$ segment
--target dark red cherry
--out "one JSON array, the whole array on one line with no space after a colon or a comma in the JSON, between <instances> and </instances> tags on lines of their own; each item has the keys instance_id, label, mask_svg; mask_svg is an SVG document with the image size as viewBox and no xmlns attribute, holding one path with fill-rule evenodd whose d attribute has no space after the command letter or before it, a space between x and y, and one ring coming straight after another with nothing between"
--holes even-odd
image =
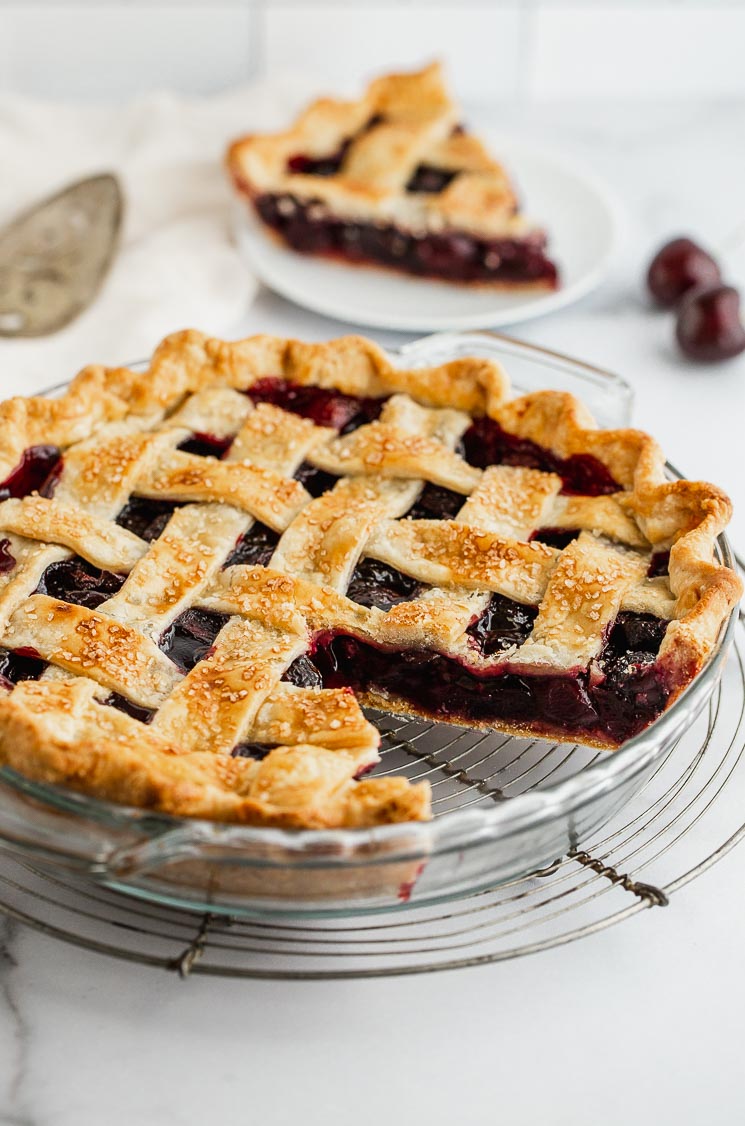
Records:
<instances>
[{"instance_id":1,"label":"dark red cherry","mask_svg":"<svg viewBox=\"0 0 745 1126\"><path fill-rule=\"evenodd\" d=\"M721 273L718 265L711 255L689 238L682 237L672 240L661 247L650 264L647 275L647 285L655 301L663 307L674 307L684 294L695 286L715 284L721 281Z\"/></svg>"},{"instance_id":2,"label":"dark red cherry","mask_svg":"<svg viewBox=\"0 0 745 1126\"><path fill-rule=\"evenodd\" d=\"M676 328L676 338L681 349L688 357L701 362L715 362L729 359L745 351L745 332L740 315L740 294L734 287L725 285L696 288L684 297L678 309Z\"/></svg>"},{"instance_id":3,"label":"dark red cherry","mask_svg":"<svg viewBox=\"0 0 745 1126\"><path fill-rule=\"evenodd\" d=\"M475 247L473 239L457 234L428 235L417 242L416 250L417 256L425 268L436 272L457 270L470 262L474 255Z\"/></svg>"}]
</instances>

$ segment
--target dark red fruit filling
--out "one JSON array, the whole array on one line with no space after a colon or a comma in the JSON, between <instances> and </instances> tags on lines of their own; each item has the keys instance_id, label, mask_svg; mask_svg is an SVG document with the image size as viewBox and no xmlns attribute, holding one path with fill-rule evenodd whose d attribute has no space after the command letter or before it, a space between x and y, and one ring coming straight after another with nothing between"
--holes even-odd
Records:
<instances>
[{"instance_id":1,"label":"dark red fruit filling","mask_svg":"<svg viewBox=\"0 0 745 1126\"><path fill-rule=\"evenodd\" d=\"M243 742L235 745L231 751L231 757L241 757L250 758L259 761L263 760L269 752L275 749L274 745L267 744Z\"/></svg>"},{"instance_id":2,"label":"dark red fruit filling","mask_svg":"<svg viewBox=\"0 0 745 1126\"><path fill-rule=\"evenodd\" d=\"M347 139L336 152L320 158L314 157L304 154L294 154L288 159L286 167L289 173L311 175L325 177L338 174L352 139Z\"/></svg>"},{"instance_id":3,"label":"dark red fruit filling","mask_svg":"<svg viewBox=\"0 0 745 1126\"><path fill-rule=\"evenodd\" d=\"M359 604L369 607L376 607L386 611L399 603L412 600L426 589L425 585L393 568L373 559L363 559L358 564L353 573L347 592L347 597Z\"/></svg>"},{"instance_id":4,"label":"dark red fruit filling","mask_svg":"<svg viewBox=\"0 0 745 1126\"><path fill-rule=\"evenodd\" d=\"M209 654L220 631L228 621L228 615L199 609L187 609L164 631L159 640L159 646L174 663L186 673Z\"/></svg>"},{"instance_id":5,"label":"dark red fruit filling","mask_svg":"<svg viewBox=\"0 0 745 1126\"><path fill-rule=\"evenodd\" d=\"M309 657L304 654L295 659L282 676L282 680L302 688L320 688L324 686L319 672Z\"/></svg>"},{"instance_id":6,"label":"dark red fruit filling","mask_svg":"<svg viewBox=\"0 0 745 1126\"><path fill-rule=\"evenodd\" d=\"M178 502L166 500L157 500L140 497L131 497L116 519L116 523L148 542L156 540L164 530L175 510L182 506Z\"/></svg>"},{"instance_id":7,"label":"dark red fruit filling","mask_svg":"<svg viewBox=\"0 0 745 1126\"><path fill-rule=\"evenodd\" d=\"M338 477L316 468L307 462L303 462L296 472L295 477L313 497L318 497L331 490L338 481Z\"/></svg>"},{"instance_id":8,"label":"dark red fruit filling","mask_svg":"<svg viewBox=\"0 0 745 1126\"><path fill-rule=\"evenodd\" d=\"M49 445L38 445L27 448L23 453L20 463L0 485L0 500L11 498L21 498L37 491L45 496L51 496L62 468L62 453L58 447Z\"/></svg>"},{"instance_id":9,"label":"dark red fruit filling","mask_svg":"<svg viewBox=\"0 0 745 1126\"><path fill-rule=\"evenodd\" d=\"M546 238L541 232L532 233L521 239L480 239L466 233L449 232L433 234L415 235L391 225L377 225L345 221L329 215L318 200L303 201L289 194L262 194L253 200L261 219L297 251L343 258L348 260L377 262L419 276L443 278L451 281L484 282L499 280L516 283L540 282L552 288L558 285L558 269L545 255Z\"/></svg>"},{"instance_id":10,"label":"dark red fruit filling","mask_svg":"<svg viewBox=\"0 0 745 1126\"><path fill-rule=\"evenodd\" d=\"M94 610L119 591L127 576L96 568L81 558L75 558L50 564L45 571L37 588L37 592L62 601Z\"/></svg>"},{"instance_id":11,"label":"dark red fruit filling","mask_svg":"<svg viewBox=\"0 0 745 1126\"><path fill-rule=\"evenodd\" d=\"M485 655L501 652L526 641L532 629L537 613L537 607L522 604L494 592L486 609L479 618L468 627L467 632L476 642L480 651Z\"/></svg>"},{"instance_id":12,"label":"dark red fruit filling","mask_svg":"<svg viewBox=\"0 0 745 1126\"><path fill-rule=\"evenodd\" d=\"M376 114L367 121L357 133L344 139L337 150L333 153L318 157L301 153L291 155L287 161L286 168L288 173L311 175L325 177L336 175L339 171L353 141L362 136L384 120L383 115Z\"/></svg>"},{"instance_id":13,"label":"dark red fruit filling","mask_svg":"<svg viewBox=\"0 0 745 1126\"><path fill-rule=\"evenodd\" d=\"M0 542L0 573L5 573L10 571L15 567L16 561L10 550L10 542L7 538L3 538Z\"/></svg>"},{"instance_id":14,"label":"dark red fruit filling","mask_svg":"<svg viewBox=\"0 0 745 1126\"><path fill-rule=\"evenodd\" d=\"M455 517L466 501L466 497L461 494L440 486L427 483L422 490L415 504L406 515L414 519L442 519L449 520Z\"/></svg>"},{"instance_id":15,"label":"dark red fruit filling","mask_svg":"<svg viewBox=\"0 0 745 1126\"><path fill-rule=\"evenodd\" d=\"M200 456L209 456L220 458L228 451L234 440L232 436L222 437L206 433L196 432L176 447L182 451Z\"/></svg>"},{"instance_id":16,"label":"dark red fruit filling","mask_svg":"<svg viewBox=\"0 0 745 1126\"><path fill-rule=\"evenodd\" d=\"M112 692L103 702L106 706L111 706L137 720L144 723L150 723L155 714L155 710L137 705L118 693Z\"/></svg>"},{"instance_id":17,"label":"dark red fruit filling","mask_svg":"<svg viewBox=\"0 0 745 1126\"><path fill-rule=\"evenodd\" d=\"M656 657L665 635L669 623L652 615L623 611L618 615L609 634L603 651L599 659L601 663L642 654L652 657Z\"/></svg>"},{"instance_id":18,"label":"dark red fruit filling","mask_svg":"<svg viewBox=\"0 0 745 1126\"><path fill-rule=\"evenodd\" d=\"M258 565L267 566L275 550L280 538L278 533L257 521L252 526L246 534L239 539L233 551L225 562L224 567L236 565Z\"/></svg>"},{"instance_id":19,"label":"dark red fruit filling","mask_svg":"<svg viewBox=\"0 0 745 1126\"><path fill-rule=\"evenodd\" d=\"M328 632L315 638L312 661L320 670L325 687L347 686L362 690L384 690L438 717L490 723L529 724L532 728L565 738L619 743L639 732L663 711L669 694L655 666L655 657L667 624L645 615L623 614L612 629L594 675L583 672L559 676L533 676L508 669L478 674L451 658L425 650L398 651L384 649L350 635ZM511 612L504 605L488 610L479 640L494 653L506 647L500 639L501 635L510 644L525 634L524 607ZM478 622L470 631L477 637Z\"/></svg>"},{"instance_id":20,"label":"dark red fruit filling","mask_svg":"<svg viewBox=\"0 0 745 1126\"><path fill-rule=\"evenodd\" d=\"M620 491L620 487L603 463L590 454L574 454L567 458L562 458L528 439L523 439L504 431L496 420L484 416L475 420L464 436L463 441L466 460L475 467L484 468L497 464L528 467L559 475L563 481L562 493L570 495L604 495Z\"/></svg>"},{"instance_id":21,"label":"dark red fruit filling","mask_svg":"<svg viewBox=\"0 0 745 1126\"><path fill-rule=\"evenodd\" d=\"M669 567L670 551L661 551L653 553L647 574L647 577L651 578L665 576L669 575Z\"/></svg>"},{"instance_id":22,"label":"dark red fruit filling","mask_svg":"<svg viewBox=\"0 0 745 1126\"><path fill-rule=\"evenodd\" d=\"M437 194L444 190L454 179L458 175L457 171L449 170L421 163L415 170L406 186L406 191L410 193L428 193Z\"/></svg>"},{"instance_id":23,"label":"dark red fruit filling","mask_svg":"<svg viewBox=\"0 0 745 1126\"><path fill-rule=\"evenodd\" d=\"M317 425L333 428L343 434L378 418L384 403L383 399L352 396L338 391L314 386L304 386L293 384L279 377L267 377L257 381L245 392L253 401L270 403L290 412L310 419Z\"/></svg>"},{"instance_id":24,"label":"dark red fruit filling","mask_svg":"<svg viewBox=\"0 0 745 1126\"><path fill-rule=\"evenodd\" d=\"M593 700L610 736L619 742L643 729L646 724L664 710L670 691L661 679L655 664L655 660L666 631L668 623L650 615L622 612L618 616L598 661L604 679L592 689Z\"/></svg>"},{"instance_id":25,"label":"dark red fruit filling","mask_svg":"<svg viewBox=\"0 0 745 1126\"><path fill-rule=\"evenodd\" d=\"M529 538L531 542L535 541L540 542L552 547L562 550L577 538L580 535L581 529L566 529L550 527L544 527L533 532Z\"/></svg>"},{"instance_id":26,"label":"dark red fruit filling","mask_svg":"<svg viewBox=\"0 0 745 1126\"><path fill-rule=\"evenodd\" d=\"M0 680L6 688L25 680L38 680L44 670L47 666L47 662L40 658L34 650L21 649L14 651L0 648Z\"/></svg>"}]
</instances>

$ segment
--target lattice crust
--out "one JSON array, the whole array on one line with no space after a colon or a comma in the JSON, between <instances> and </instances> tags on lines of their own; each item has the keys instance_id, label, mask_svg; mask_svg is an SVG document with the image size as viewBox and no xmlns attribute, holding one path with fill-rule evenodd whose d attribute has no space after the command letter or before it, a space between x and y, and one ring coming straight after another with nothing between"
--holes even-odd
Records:
<instances>
[{"instance_id":1,"label":"lattice crust","mask_svg":"<svg viewBox=\"0 0 745 1126\"><path fill-rule=\"evenodd\" d=\"M407 231L418 232L448 228L461 229L482 237L523 237L533 228L519 212L518 201L507 173L476 137L456 128L461 113L446 89L440 65L435 63L416 73L387 75L372 82L358 102L322 99L309 106L286 133L245 135L230 147L227 159L229 171L238 185L251 193L280 192L301 199L311 199L325 203L334 214L353 220L390 222ZM288 171L288 160L299 152L319 160L343 149L345 157L337 174L315 175ZM439 192L406 192L406 187L420 164L459 174Z\"/></svg>"},{"instance_id":2,"label":"lattice crust","mask_svg":"<svg viewBox=\"0 0 745 1126\"><path fill-rule=\"evenodd\" d=\"M349 689L302 688L281 679L294 660L311 651L316 637L337 632L384 649L441 653L479 674L505 669L532 676L592 670L618 612L648 613L669 621L656 665L674 697L701 667L742 588L734 573L714 561L714 542L731 514L728 498L712 485L666 481L662 454L653 439L638 430L598 431L582 405L569 395L547 391L510 400L507 378L491 360L461 359L433 369L399 370L374 343L353 336L318 345L261 336L230 344L189 331L164 340L146 373L92 367L81 372L61 399L16 399L0 404L0 473L7 478L30 446L55 445L64 451L62 474L51 498L34 494L0 503L0 531L15 565L0 572L1 645L49 662L40 679L7 686L0 702L0 757L25 774L101 796L188 816L297 827L368 825L429 816L429 788L398 778L357 779L378 760L378 735ZM591 453L621 487L609 496L566 495L559 474L504 464L475 469L458 450L474 416L494 419L508 435L534 442L559 458ZM385 401L377 419L344 434L240 393L268 377ZM48 567L76 556L97 567L127 575L120 589L94 610L36 591ZM523 643L490 655L477 649L467 631L495 593L536 609L533 626ZM360 605L345 594L356 565L365 557L388 565L428 587L387 611ZM185 674L161 649L158 641L187 608L223 614L226 620L209 651ZM160 536L150 543L113 522L133 495L179 501ZM224 564L257 519L280 536L267 565ZM461 495L463 504L450 520L407 518L427 482ZM196 433L234 440L221 460L176 448ZM333 476L333 486L315 498L294 476L303 462ZM541 528L581 530L563 550L530 537ZM147 724L111 706L111 693L155 714ZM648 578L651 555L670 550L669 577ZM261 761L230 754L241 743L272 747Z\"/></svg>"}]
</instances>

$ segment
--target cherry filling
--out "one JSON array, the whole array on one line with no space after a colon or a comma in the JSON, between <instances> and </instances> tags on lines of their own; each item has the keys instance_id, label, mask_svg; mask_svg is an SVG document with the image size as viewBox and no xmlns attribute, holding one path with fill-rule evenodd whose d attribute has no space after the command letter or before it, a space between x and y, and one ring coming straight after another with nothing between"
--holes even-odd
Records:
<instances>
[{"instance_id":1,"label":"cherry filling","mask_svg":"<svg viewBox=\"0 0 745 1126\"><path fill-rule=\"evenodd\" d=\"M36 491L45 496L51 496L61 473L62 463L62 453L58 447L49 445L36 445L24 450L20 462L0 486L0 501L11 497L20 498Z\"/></svg>"},{"instance_id":2,"label":"cherry filling","mask_svg":"<svg viewBox=\"0 0 745 1126\"><path fill-rule=\"evenodd\" d=\"M302 688L323 688L323 683L320 673L310 658L306 655L302 655L295 659L282 676L282 680Z\"/></svg>"},{"instance_id":3,"label":"cherry filling","mask_svg":"<svg viewBox=\"0 0 745 1126\"><path fill-rule=\"evenodd\" d=\"M459 172L421 163L415 170L406 186L406 191L410 193L420 193L437 194L444 190L457 176Z\"/></svg>"},{"instance_id":4,"label":"cherry filling","mask_svg":"<svg viewBox=\"0 0 745 1126\"><path fill-rule=\"evenodd\" d=\"M482 468L497 464L526 467L557 474L563 479L562 494L596 496L619 492L621 487L613 478L605 465L590 454L574 454L564 459L528 439L520 438L505 431L495 420L485 416L475 420L463 437L466 461L477 467Z\"/></svg>"},{"instance_id":5,"label":"cherry filling","mask_svg":"<svg viewBox=\"0 0 745 1126\"><path fill-rule=\"evenodd\" d=\"M175 510L182 505L178 502L167 500L157 500L133 496L119 513L116 519L117 524L148 542L156 540L164 530Z\"/></svg>"},{"instance_id":6,"label":"cherry filling","mask_svg":"<svg viewBox=\"0 0 745 1126\"><path fill-rule=\"evenodd\" d=\"M479 618L469 626L466 632L474 639L480 651L485 655L501 652L519 645L526 641L532 629L538 611L536 607L520 603L494 592L486 609Z\"/></svg>"},{"instance_id":7,"label":"cherry filling","mask_svg":"<svg viewBox=\"0 0 745 1126\"><path fill-rule=\"evenodd\" d=\"M10 550L10 541L6 538L0 539L0 573L5 573L10 571L15 567L16 561Z\"/></svg>"},{"instance_id":8,"label":"cherry filling","mask_svg":"<svg viewBox=\"0 0 745 1126\"><path fill-rule=\"evenodd\" d=\"M338 173L351 143L351 138L344 141L335 152L322 157L315 157L304 154L294 154L288 159L286 167L289 173L311 175L325 177L332 176Z\"/></svg>"},{"instance_id":9,"label":"cherry filling","mask_svg":"<svg viewBox=\"0 0 745 1126\"><path fill-rule=\"evenodd\" d=\"M264 759L274 747L274 745L258 743L242 742L234 746L231 751L231 756L249 758L259 761Z\"/></svg>"},{"instance_id":10,"label":"cherry filling","mask_svg":"<svg viewBox=\"0 0 745 1126\"><path fill-rule=\"evenodd\" d=\"M303 462L295 473L295 477L306 489L311 495L316 498L331 490L338 481L338 477L316 468L307 462Z\"/></svg>"},{"instance_id":11,"label":"cherry filling","mask_svg":"<svg viewBox=\"0 0 745 1126\"><path fill-rule=\"evenodd\" d=\"M188 609L178 616L159 638L159 646L174 663L185 672L190 671L200 661L209 655L217 636L228 620L229 616L225 614L198 609Z\"/></svg>"},{"instance_id":12,"label":"cherry filling","mask_svg":"<svg viewBox=\"0 0 745 1126\"><path fill-rule=\"evenodd\" d=\"M414 519L442 519L449 520L455 517L466 501L466 497L444 487L427 483L422 490L415 504L406 515Z\"/></svg>"},{"instance_id":13,"label":"cherry filling","mask_svg":"<svg viewBox=\"0 0 745 1126\"><path fill-rule=\"evenodd\" d=\"M423 649L400 651L386 649L350 635L331 631L316 636L312 656L326 687L348 686L355 689L382 691L406 700L427 713L447 719L494 723L527 724L545 734L580 740L590 738L606 743L619 743L639 732L663 711L670 694L654 663L667 623L648 616L628 613L619 615L593 671L561 675L532 676L507 667L478 673L452 658ZM525 639L532 625L530 608L509 604L511 600L498 597L492 600L484 615L468 630L485 652L499 652Z\"/></svg>"},{"instance_id":14,"label":"cherry filling","mask_svg":"<svg viewBox=\"0 0 745 1126\"><path fill-rule=\"evenodd\" d=\"M270 403L290 412L310 419L317 425L332 428L344 434L378 418L385 399L353 396L331 389L293 384L279 377L266 377L257 381L245 392L253 401Z\"/></svg>"},{"instance_id":15,"label":"cherry filling","mask_svg":"<svg viewBox=\"0 0 745 1126\"><path fill-rule=\"evenodd\" d=\"M642 729L651 720L663 711L669 696L669 689L663 682L655 665L655 660L666 631L668 623L651 615L623 612L618 615L597 663L604 678L593 688L593 700L598 711L603 717L608 734L619 742Z\"/></svg>"},{"instance_id":16,"label":"cherry filling","mask_svg":"<svg viewBox=\"0 0 745 1126\"><path fill-rule=\"evenodd\" d=\"M520 239L508 238L482 239L465 232L445 232L416 235L389 224L375 225L340 219L329 214L323 203L317 200L302 200L290 194L265 193L255 197L254 204L263 222L275 231L295 250L358 261L377 262L415 275L467 282L507 281L517 283L539 282L555 289L558 284L558 270L545 254L546 239L542 232L533 232Z\"/></svg>"},{"instance_id":17,"label":"cherry filling","mask_svg":"<svg viewBox=\"0 0 745 1126\"><path fill-rule=\"evenodd\" d=\"M670 551L661 551L653 553L647 574L648 578L663 577L669 575L669 567Z\"/></svg>"},{"instance_id":18,"label":"cherry filling","mask_svg":"<svg viewBox=\"0 0 745 1126\"><path fill-rule=\"evenodd\" d=\"M105 705L113 707L120 711L141 722L148 723L152 720L155 714L155 710L137 705L118 693L112 692L106 699L102 701Z\"/></svg>"},{"instance_id":19,"label":"cherry filling","mask_svg":"<svg viewBox=\"0 0 745 1126\"><path fill-rule=\"evenodd\" d=\"M233 436L221 437L209 433L196 432L176 447L182 451L205 457L209 456L220 458L228 451L234 440Z\"/></svg>"},{"instance_id":20,"label":"cherry filling","mask_svg":"<svg viewBox=\"0 0 745 1126\"><path fill-rule=\"evenodd\" d=\"M338 173L353 141L362 136L384 120L383 115L377 114L369 119L356 134L344 139L335 152L319 157L301 153L291 155L287 161L286 168L288 173L328 177Z\"/></svg>"},{"instance_id":21,"label":"cherry filling","mask_svg":"<svg viewBox=\"0 0 745 1126\"><path fill-rule=\"evenodd\" d=\"M47 662L40 658L34 650L22 649L12 651L4 648L0 648L0 680L7 688L25 680L38 680L44 670L47 666Z\"/></svg>"},{"instance_id":22,"label":"cherry filling","mask_svg":"<svg viewBox=\"0 0 745 1126\"><path fill-rule=\"evenodd\" d=\"M381 562L368 558L360 561L353 572L347 592L347 597L356 603L369 607L376 607L386 611L397 604L414 599L426 589L425 585L393 568Z\"/></svg>"},{"instance_id":23,"label":"cherry filling","mask_svg":"<svg viewBox=\"0 0 745 1126\"><path fill-rule=\"evenodd\" d=\"M119 591L127 576L96 568L81 558L76 558L53 563L46 568L38 585L36 592L68 603L85 607L92 610L97 608Z\"/></svg>"},{"instance_id":24,"label":"cherry filling","mask_svg":"<svg viewBox=\"0 0 745 1126\"><path fill-rule=\"evenodd\" d=\"M240 537L234 549L225 562L224 567L236 565L258 565L267 566L275 550L280 538L278 533L257 521L252 526L244 536Z\"/></svg>"},{"instance_id":25,"label":"cherry filling","mask_svg":"<svg viewBox=\"0 0 745 1126\"><path fill-rule=\"evenodd\" d=\"M568 529L549 527L544 527L533 532L529 538L530 542L537 541L549 546L562 550L577 538L581 533L581 529Z\"/></svg>"}]
</instances>

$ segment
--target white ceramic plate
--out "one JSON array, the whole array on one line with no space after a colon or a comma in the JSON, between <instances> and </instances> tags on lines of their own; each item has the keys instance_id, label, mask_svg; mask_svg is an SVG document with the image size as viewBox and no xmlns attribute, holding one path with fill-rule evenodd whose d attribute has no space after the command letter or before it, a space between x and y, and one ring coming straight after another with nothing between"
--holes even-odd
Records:
<instances>
[{"instance_id":1,"label":"white ceramic plate","mask_svg":"<svg viewBox=\"0 0 745 1126\"><path fill-rule=\"evenodd\" d=\"M280 246L268 236L244 200L237 200L234 225L237 243L251 270L264 284L287 299L318 313L361 326L416 332L474 329L510 325L559 309L583 297L602 281L618 243L620 222L618 205L606 187L585 171L546 151L527 147L516 142L495 139L491 143L510 170L528 214L549 230L551 254L561 269L562 283L560 290L548 293L506 293L465 287L410 277L385 270L307 257Z\"/></svg>"}]
</instances>

